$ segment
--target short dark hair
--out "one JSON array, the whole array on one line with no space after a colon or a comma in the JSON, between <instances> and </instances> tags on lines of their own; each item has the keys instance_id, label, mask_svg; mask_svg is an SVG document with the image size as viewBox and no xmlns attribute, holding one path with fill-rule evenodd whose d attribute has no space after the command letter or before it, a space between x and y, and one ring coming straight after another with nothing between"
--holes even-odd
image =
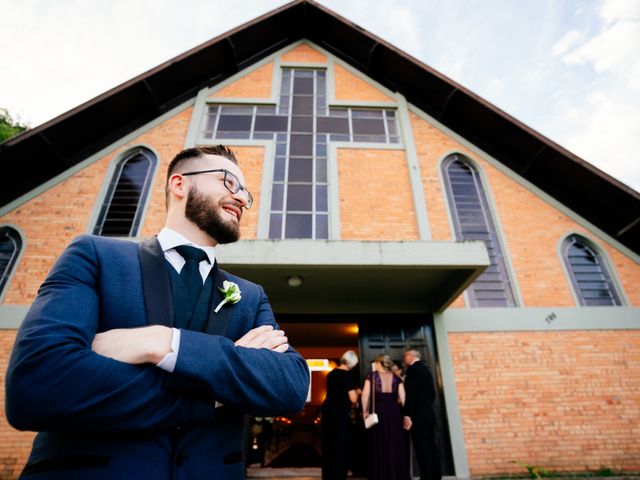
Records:
<instances>
[{"instance_id":1,"label":"short dark hair","mask_svg":"<svg viewBox=\"0 0 640 480\"><path fill-rule=\"evenodd\" d=\"M231 149L224 145L199 146L184 149L177 154L171 161L168 167L165 188L166 203L168 206L169 192L169 180L172 175L178 172L182 166L192 160L196 160L205 156L206 155L215 155L224 157L231 161L237 165L238 163L234 153Z\"/></svg>"}]
</instances>

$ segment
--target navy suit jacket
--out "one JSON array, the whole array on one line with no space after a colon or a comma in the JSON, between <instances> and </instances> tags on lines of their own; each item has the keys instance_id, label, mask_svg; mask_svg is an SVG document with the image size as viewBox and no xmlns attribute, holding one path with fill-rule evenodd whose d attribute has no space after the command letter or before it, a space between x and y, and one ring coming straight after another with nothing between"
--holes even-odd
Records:
<instances>
[{"instance_id":1,"label":"navy suit jacket","mask_svg":"<svg viewBox=\"0 0 640 480\"><path fill-rule=\"evenodd\" d=\"M283 353L234 346L234 341L259 325L277 325L262 287L217 269L214 276L215 292L206 333L182 330L179 353L174 373L169 373L153 365L131 365L98 355L90 349L95 333L117 328L135 328L153 324L172 325L172 303L168 265L156 238L139 243L86 235L76 239L62 254L46 279L19 330L6 377L6 414L14 428L38 432L23 476L36 479L170 479L241 479L245 473L241 459L244 414L272 416L302 410L308 392L309 376L305 360L293 349ZM238 284L243 298L235 305L226 304L216 315L212 311L222 298L217 288L225 278ZM213 408L216 400L225 406Z\"/></svg>"}]
</instances>

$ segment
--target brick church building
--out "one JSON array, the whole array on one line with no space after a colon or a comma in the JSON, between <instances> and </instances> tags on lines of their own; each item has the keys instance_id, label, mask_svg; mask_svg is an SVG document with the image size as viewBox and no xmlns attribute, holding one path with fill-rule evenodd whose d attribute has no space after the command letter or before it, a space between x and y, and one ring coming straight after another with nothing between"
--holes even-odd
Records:
<instances>
[{"instance_id":1,"label":"brick church building","mask_svg":"<svg viewBox=\"0 0 640 480\"><path fill-rule=\"evenodd\" d=\"M54 261L75 236L88 233L140 240L158 232L164 223L164 182L168 161L185 146L227 144L235 151L256 203L243 217L242 241L215 250L223 268L264 285L278 320L295 346L314 365L336 360L347 347L359 351L362 376L377 353L389 352L397 361L406 345L420 349L436 379L438 428L444 474L462 476L525 473L516 461L561 471L609 468L616 471L640 471L640 195L427 66L329 10L309 0L297 0L187 52L73 110L1 144L0 239L0 371L4 376L16 331ZM34 433L15 430L0 418L0 477L13 479L24 465ZM247 440L265 451L257 463L269 466L270 438L259 439L253 426ZM310 394L309 412L321 402L321 391ZM319 389L326 367L313 374L314 385Z\"/></svg>"}]
</instances>

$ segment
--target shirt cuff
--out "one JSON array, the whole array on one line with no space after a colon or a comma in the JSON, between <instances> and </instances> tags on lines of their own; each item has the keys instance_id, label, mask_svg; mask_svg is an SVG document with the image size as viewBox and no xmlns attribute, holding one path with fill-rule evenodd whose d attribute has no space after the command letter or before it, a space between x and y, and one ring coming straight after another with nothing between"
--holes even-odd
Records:
<instances>
[{"instance_id":1,"label":"shirt cuff","mask_svg":"<svg viewBox=\"0 0 640 480\"><path fill-rule=\"evenodd\" d=\"M176 328L172 328L173 333L172 337L171 346L171 352L167 353L164 357L156 366L170 373L174 371L176 364L179 351L180 339L180 330Z\"/></svg>"}]
</instances>

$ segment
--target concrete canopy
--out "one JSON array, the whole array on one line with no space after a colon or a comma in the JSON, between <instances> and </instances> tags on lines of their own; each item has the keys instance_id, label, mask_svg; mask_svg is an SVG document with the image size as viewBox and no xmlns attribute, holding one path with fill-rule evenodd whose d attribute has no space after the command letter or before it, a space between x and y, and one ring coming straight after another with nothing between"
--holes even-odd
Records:
<instances>
[{"instance_id":1,"label":"concrete canopy","mask_svg":"<svg viewBox=\"0 0 640 480\"><path fill-rule=\"evenodd\" d=\"M406 242L287 240L251 240L218 247L217 254L221 267L263 286L276 313L334 314L375 313L427 313L443 311L491 264L483 242L456 242L410 241ZM289 286L289 279L295 276L301 278L301 284L296 287Z\"/></svg>"}]
</instances>

